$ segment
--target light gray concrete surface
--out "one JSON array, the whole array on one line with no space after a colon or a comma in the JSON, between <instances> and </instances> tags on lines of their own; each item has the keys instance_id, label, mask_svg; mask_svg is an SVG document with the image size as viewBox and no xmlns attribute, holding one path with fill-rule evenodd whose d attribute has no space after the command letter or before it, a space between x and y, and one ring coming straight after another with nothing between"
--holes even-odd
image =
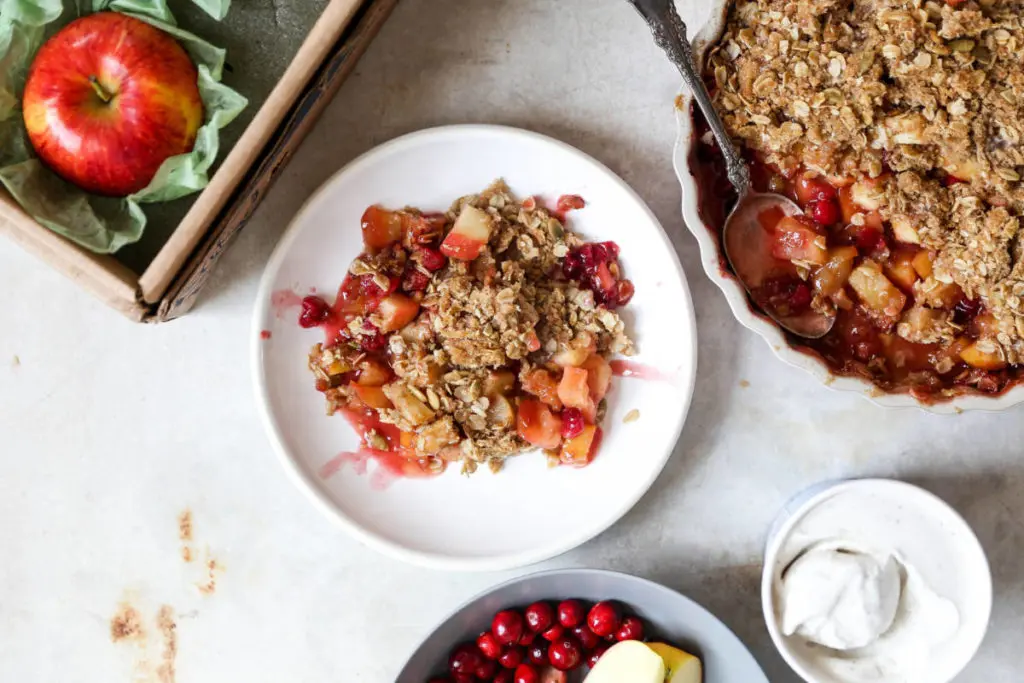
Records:
<instances>
[{"instance_id":1,"label":"light gray concrete surface","mask_svg":"<svg viewBox=\"0 0 1024 683\"><path fill-rule=\"evenodd\" d=\"M8 242L0 242L0 492L0 670L5 680L210 683L231 680L256 682L390 681L410 651L440 617L469 596L513 574L446 574L403 565L361 547L313 509L285 478L262 433L251 397L247 351L250 312L263 263L292 215L313 190L346 161L391 137L428 126L460 122L492 122L525 127L559 137L604 161L645 197L675 242L695 298L700 339L700 365L695 399L677 450L655 486L622 521L587 545L543 565L606 567L646 576L680 590L718 614L750 645L773 682L796 683L769 643L758 601L759 560L766 530L781 505L796 492L822 479L866 475L899 477L923 484L953 503L974 526L991 559L996 591L992 628L979 654L958 682L1018 682L1024 596L1024 470L1021 410L946 418L877 408L860 398L834 393L775 359L766 344L734 322L722 296L700 271L695 243L679 218L679 190L669 162L675 130L671 105L679 80L625 2L613 0L405 0L220 267L198 309L182 321L152 328L127 323ZM155 623L161 605L169 605L177 623L175 672L169 680L158 672L169 645ZM123 601L138 608L144 633L113 643L109 622ZM193 541L180 541L176 516L188 507L194 515ZM216 560L214 592L197 590L208 583L208 559ZM191 564L180 559L183 544L197 557Z\"/></svg>"}]
</instances>

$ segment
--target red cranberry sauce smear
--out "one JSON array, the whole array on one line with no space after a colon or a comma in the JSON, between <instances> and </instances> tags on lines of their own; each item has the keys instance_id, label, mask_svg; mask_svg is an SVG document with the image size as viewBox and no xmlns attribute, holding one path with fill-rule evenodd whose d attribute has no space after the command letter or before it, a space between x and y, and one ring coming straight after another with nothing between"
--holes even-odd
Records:
<instances>
[{"instance_id":1,"label":"red cranberry sauce smear","mask_svg":"<svg viewBox=\"0 0 1024 683\"><path fill-rule=\"evenodd\" d=\"M786 333L791 345L820 355L836 374L864 377L888 392L909 392L922 401L945 400L961 393L1000 393L1024 379L1024 370L1008 366L995 354L987 354L974 343L993 334L992 319L980 301L967 299L956 284L942 284L940 295L918 304L915 285L930 278L934 254L900 238L878 212L863 208L856 193L870 192L886 179L827 179L803 168L782 170L748 157L754 190L787 195L802 207L805 215L787 218L771 211L759 217L765 230L776 237L771 252L786 266L751 294L756 306L795 314L811 307L816 297L833 302L838 319L832 331L819 340L806 340ZM695 142L690 162L698 184L698 208L706 224L716 229L715 238L720 242L720 231L736 197L726 177L723 159L713 142L704 142L705 121L695 113ZM922 319L935 310L963 328L962 336L944 343L911 343L897 333L897 323L915 325L915 317L902 315L916 307L922 310ZM850 273L865 265L855 287L850 282ZM883 314L877 301L897 304ZM961 180L949 175L941 181L953 185ZM723 272L730 272L723 256Z\"/></svg>"}]
</instances>

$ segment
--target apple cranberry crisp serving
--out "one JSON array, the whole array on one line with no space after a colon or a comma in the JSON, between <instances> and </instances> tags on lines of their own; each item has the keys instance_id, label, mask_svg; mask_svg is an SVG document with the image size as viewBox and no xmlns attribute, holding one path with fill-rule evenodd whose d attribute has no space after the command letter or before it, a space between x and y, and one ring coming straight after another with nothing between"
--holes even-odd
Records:
<instances>
[{"instance_id":1,"label":"apple cranberry crisp serving","mask_svg":"<svg viewBox=\"0 0 1024 683\"><path fill-rule=\"evenodd\" d=\"M761 307L796 312L810 308L839 313L834 327L822 340L791 340L820 354L836 373L864 376L886 391L909 391L922 400L938 400L969 392L998 393L1019 379L1024 358L1024 247L1020 233L1024 194L1019 174L1024 170L1024 23L1024 3L1019 0L807 0L738 0L730 9L724 35L707 55L705 78L731 135L741 144L749 160L755 189L789 194L804 208L803 216L762 215L762 225L770 234L779 271L752 296ZM709 222L721 225L725 207L713 206L728 189L711 136L703 134L695 150L696 164L720 168L704 175L702 210Z\"/></svg>"},{"instance_id":2,"label":"apple cranberry crisp serving","mask_svg":"<svg viewBox=\"0 0 1024 683\"><path fill-rule=\"evenodd\" d=\"M305 298L299 323L306 327L325 327L328 341L314 346L308 358L318 389L326 395L329 414L344 413L359 430L368 451L402 458L408 471L439 472L450 462L460 462L463 472L470 473L483 463L496 472L507 457L539 446L560 463L581 466L592 461L601 439L600 425L612 373L608 355L632 353L633 346L615 309L631 300L634 286L620 273L617 245L611 242L587 243L565 226L564 212L584 206L580 197L561 197L556 211L544 208L533 197L518 203L500 180L478 195L459 198L445 214L431 214L408 208L394 211L373 205L361 221L365 252L352 262L333 306L316 296Z\"/></svg>"}]
</instances>

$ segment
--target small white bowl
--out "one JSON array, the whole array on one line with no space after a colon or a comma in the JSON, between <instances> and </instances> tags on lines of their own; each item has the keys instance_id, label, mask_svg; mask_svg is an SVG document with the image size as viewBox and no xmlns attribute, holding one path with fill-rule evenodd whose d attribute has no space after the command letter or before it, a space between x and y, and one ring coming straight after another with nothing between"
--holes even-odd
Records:
<instances>
[{"instance_id":1,"label":"small white bowl","mask_svg":"<svg viewBox=\"0 0 1024 683\"><path fill-rule=\"evenodd\" d=\"M813 375L831 389L858 393L878 405L886 407L916 407L933 413L953 414L971 410L1000 411L1024 401L1024 385L1018 386L999 396L966 395L936 403L922 403L909 394L886 393L866 379L834 375L824 361L812 351L793 348L776 323L751 307L746 291L732 272L727 269L714 230L704 223L698 209L698 188L689 164L695 138L692 117L693 98L684 86L677 102L677 137L673 156L674 168L682 189L682 212L685 223L698 242L703 266L708 277L723 291L737 321L766 340L778 358ZM707 47L715 42L724 30L725 15L731 0L692 0L685 3L677 0L677 7L688 28L692 39L695 59L701 64Z\"/></svg>"},{"instance_id":2,"label":"small white bowl","mask_svg":"<svg viewBox=\"0 0 1024 683\"><path fill-rule=\"evenodd\" d=\"M783 559L780 555L789 536L811 510L837 495L851 492L889 498L899 509L929 521L937 532L945 534L947 554L939 562L946 578L945 587L935 588L940 595L954 600L960 612L960 626L956 636L942 647L942 655L931 660L938 663L930 678L920 678L921 683L948 683L963 669L976 653L986 633L992 605L992 586L990 569L983 549L974 533L966 522L952 507L930 492L905 482L883 479L860 479L854 480L823 482L800 493L786 504L769 531L762 576L761 592L762 608L767 627L774 644L787 664L808 683L838 683L839 679L817 672L798 636L787 636L782 633L776 601L776 582L789 558ZM836 534L854 533L860 521L850 519ZM890 524L895 532L906 519L894 516ZM908 544L924 544L923 537L914 537ZM939 547L931 546L933 553L943 551ZM935 581L935 576L925 576L926 581Z\"/></svg>"}]
</instances>

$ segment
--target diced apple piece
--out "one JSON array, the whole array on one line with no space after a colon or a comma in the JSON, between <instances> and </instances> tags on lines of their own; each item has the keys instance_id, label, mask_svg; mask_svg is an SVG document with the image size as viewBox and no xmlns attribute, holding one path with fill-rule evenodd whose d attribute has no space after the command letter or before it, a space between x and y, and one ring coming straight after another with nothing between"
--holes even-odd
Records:
<instances>
[{"instance_id":1,"label":"diced apple piece","mask_svg":"<svg viewBox=\"0 0 1024 683\"><path fill-rule=\"evenodd\" d=\"M437 420L418 431L415 438L416 450L421 453L432 455L438 453L443 449L460 441L460 435L450 415Z\"/></svg>"},{"instance_id":2,"label":"diced apple piece","mask_svg":"<svg viewBox=\"0 0 1024 683\"><path fill-rule=\"evenodd\" d=\"M947 311L916 305L904 312L897 330L898 334L908 341L923 344L937 343L942 337L942 332L949 315Z\"/></svg>"},{"instance_id":3,"label":"diced apple piece","mask_svg":"<svg viewBox=\"0 0 1024 683\"><path fill-rule=\"evenodd\" d=\"M513 407L509 400L501 394L497 394L492 397L486 415L488 423L501 429L506 429L512 426L515 420L515 412Z\"/></svg>"},{"instance_id":4,"label":"diced apple piece","mask_svg":"<svg viewBox=\"0 0 1024 683\"><path fill-rule=\"evenodd\" d=\"M979 340L961 351L961 357L963 361L972 367L988 371L993 371L1005 368L1007 363L1001 348L994 342L990 340Z\"/></svg>"},{"instance_id":5,"label":"diced apple piece","mask_svg":"<svg viewBox=\"0 0 1024 683\"><path fill-rule=\"evenodd\" d=\"M884 192L878 179L863 179L855 182L850 188L850 202L862 211L876 211L881 207L884 200Z\"/></svg>"},{"instance_id":6,"label":"diced apple piece","mask_svg":"<svg viewBox=\"0 0 1024 683\"><path fill-rule=\"evenodd\" d=\"M552 412L548 406L536 400L530 399L524 399L520 401L517 413L517 434L527 442L544 449L557 449L561 442L561 418Z\"/></svg>"},{"instance_id":7,"label":"diced apple piece","mask_svg":"<svg viewBox=\"0 0 1024 683\"><path fill-rule=\"evenodd\" d=\"M913 222L908 216L902 214L892 215L890 222L895 240L908 244L920 244L920 238L916 228Z\"/></svg>"},{"instance_id":8,"label":"diced apple piece","mask_svg":"<svg viewBox=\"0 0 1024 683\"><path fill-rule=\"evenodd\" d=\"M515 373L505 370L493 370L488 373L484 380L483 387L484 395L488 396L505 395L511 392L515 385Z\"/></svg>"},{"instance_id":9,"label":"diced apple piece","mask_svg":"<svg viewBox=\"0 0 1024 683\"><path fill-rule=\"evenodd\" d=\"M663 643L650 643L646 645L662 658L666 669L664 683L702 683L702 666L699 658L685 651Z\"/></svg>"},{"instance_id":10,"label":"diced apple piece","mask_svg":"<svg viewBox=\"0 0 1024 683\"><path fill-rule=\"evenodd\" d=\"M807 219L803 220L796 216L785 216L776 226L772 244L772 252L773 256L782 260L798 262L808 262L814 264L821 265L825 263L828 256L825 236L818 233L813 224Z\"/></svg>"},{"instance_id":11,"label":"diced apple piece","mask_svg":"<svg viewBox=\"0 0 1024 683\"><path fill-rule=\"evenodd\" d=\"M433 420L435 414L427 405L411 392L407 386L399 381L384 386L383 391L406 420L412 424L417 426L425 424Z\"/></svg>"},{"instance_id":12,"label":"diced apple piece","mask_svg":"<svg viewBox=\"0 0 1024 683\"><path fill-rule=\"evenodd\" d=\"M913 294L916 301L933 308L952 309L963 298L963 293L960 287L954 283L944 283L937 280L933 277L928 277L914 284Z\"/></svg>"},{"instance_id":13,"label":"diced apple piece","mask_svg":"<svg viewBox=\"0 0 1024 683\"><path fill-rule=\"evenodd\" d=\"M848 246L835 248L830 250L828 260L823 266L814 272L812 279L815 291L822 296L831 296L842 290L852 271L854 262L858 255L857 248Z\"/></svg>"},{"instance_id":14,"label":"diced apple piece","mask_svg":"<svg viewBox=\"0 0 1024 683\"><path fill-rule=\"evenodd\" d=\"M559 410L563 407L559 397L558 390L559 384L549 371L540 368L529 371L522 379L522 386L523 390L537 397L544 403Z\"/></svg>"},{"instance_id":15,"label":"diced apple piece","mask_svg":"<svg viewBox=\"0 0 1024 683\"><path fill-rule=\"evenodd\" d=\"M413 321L418 313L420 306L418 302L402 294L394 293L384 298L380 303L377 309L377 315L381 318L380 330L385 333L393 332L401 329Z\"/></svg>"},{"instance_id":16,"label":"diced apple piece","mask_svg":"<svg viewBox=\"0 0 1024 683\"><path fill-rule=\"evenodd\" d=\"M899 315L906 303L907 297L886 278L878 264L869 260L856 267L851 273L849 283L865 305L877 314L891 318L895 318Z\"/></svg>"},{"instance_id":17,"label":"diced apple piece","mask_svg":"<svg viewBox=\"0 0 1024 683\"><path fill-rule=\"evenodd\" d=\"M811 202L823 199L833 199L836 195L836 191L834 187L822 177L808 174L802 174L796 180L794 185L797 201L801 207L806 208Z\"/></svg>"},{"instance_id":18,"label":"diced apple piece","mask_svg":"<svg viewBox=\"0 0 1024 683\"><path fill-rule=\"evenodd\" d=\"M949 175L961 181L967 182L971 182L981 174L981 168L977 161L973 159L967 159L963 160L949 161L943 164L943 167Z\"/></svg>"},{"instance_id":19,"label":"diced apple piece","mask_svg":"<svg viewBox=\"0 0 1024 683\"><path fill-rule=\"evenodd\" d=\"M925 250L922 250L916 253L912 261L912 265L919 276L923 279L930 278L933 272L931 253Z\"/></svg>"},{"instance_id":20,"label":"diced apple piece","mask_svg":"<svg viewBox=\"0 0 1024 683\"><path fill-rule=\"evenodd\" d=\"M390 211L376 205L368 208L362 217L361 223L363 240L366 247L372 250L378 250L383 249L399 241L402 237L402 220L399 212Z\"/></svg>"},{"instance_id":21,"label":"diced apple piece","mask_svg":"<svg viewBox=\"0 0 1024 683\"><path fill-rule=\"evenodd\" d=\"M575 466L583 466L589 464L593 459L600 444L602 432L600 428L593 425L587 425L577 436L566 440L563 444L559 459L562 463Z\"/></svg>"},{"instance_id":22,"label":"diced apple piece","mask_svg":"<svg viewBox=\"0 0 1024 683\"><path fill-rule=\"evenodd\" d=\"M884 271L890 280L907 292L912 291L913 285L919 278L915 268L913 266L913 259L916 254L912 251L907 249L899 249L892 254Z\"/></svg>"},{"instance_id":23,"label":"diced apple piece","mask_svg":"<svg viewBox=\"0 0 1024 683\"><path fill-rule=\"evenodd\" d=\"M391 379L391 373L389 368L381 361L374 358L366 358L359 362L359 371L356 380L359 385L377 387L384 385Z\"/></svg>"},{"instance_id":24,"label":"diced apple piece","mask_svg":"<svg viewBox=\"0 0 1024 683\"><path fill-rule=\"evenodd\" d=\"M353 383L349 385L355 392L359 400L369 407L380 410L385 410L393 407L391 401L389 400L380 386L372 386Z\"/></svg>"},{"instance_id":25,"label":"diced apple piece","mask_svg":"<svg viewBox=\"0 0 1024 683\"><path fill-rule=\"evenodd\" d=\"M969 330L972 335L978 339L989 338L995 338L999 332L998 320L989 312L985 311L974 317L969 326Z\"/></svg>"},{"instance_id":26,"label":"diced apple piece","mask_svg":"<svg viewBox=\"0 0 1024 683\"><path fill-rule=\"evenodd\" d=\"M588 359L591 354L591 349L587 348L568 348L556 352L552 358L553 362L562 367L579 367Z\"/></svg>"},{"instance_id":27,"label":"diced apple piece","mask_svg":"<svg viewBox=\"0 0 1024 683\"><path fill-rule=\"evenodd\" d=\"M582 365L583 369L587 370L588 376L588 384L591 396L594 401L600 401L606 395L610 385L612 374L611 366L605 358L598 354L591 354Z\"/></svg>"},{"instance_id":28,"label":"diced apple piece","mask_svg":"<svg viewBox=\"0 0 1024 683\"><path fill-rule=\"evenodd\" d=\"M919 145L925 142L925 133L928 123L924 116L918 113L912 113L889 117L884 123L893 142L899 144Z\"/></svg>"},{"instance_id":29,"label":"diced apple piece","mask_svg":"<svg viewBox=\"0 0 1024 683\"><path fill-rule=\"evenodd\" d=\"M466 204L450 232L440 246L440 251L450 258L463 261L472 261L478 256L489 240L492 224L491 218L485 211Z\"/></svg>"},{"instance_id":30,"label":"diced apple piece","mask_svg":"<svg viewBox=\"0 0 1024 683\"><path fill-rule=\"evenodd\" d=\"M563 370L563 375L557 389L558 397L565 406L579 408L588 423L593 423L596 416L596 404L590 393L588 378L589 374L586 369L568 367Z\"/></svg>"}]
</instances>

